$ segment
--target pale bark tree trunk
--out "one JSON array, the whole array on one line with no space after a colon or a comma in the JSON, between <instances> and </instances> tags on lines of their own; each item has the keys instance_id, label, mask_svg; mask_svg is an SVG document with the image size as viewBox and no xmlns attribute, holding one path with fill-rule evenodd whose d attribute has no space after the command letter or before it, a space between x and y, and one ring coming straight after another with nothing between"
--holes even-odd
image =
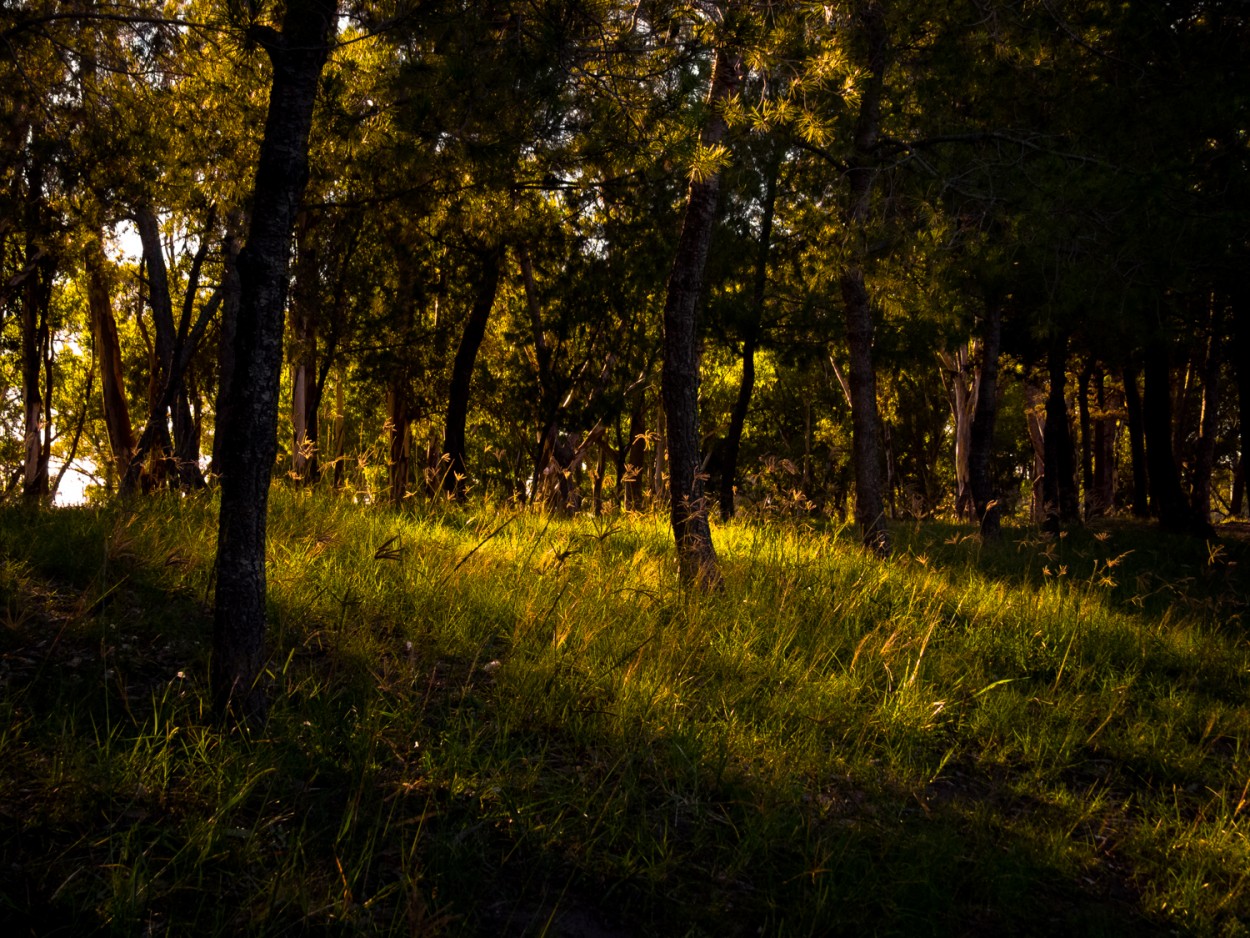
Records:
<instances>
[{"instance_id":1,"label":"pale bark tree trunk","mask_svg":"<svg viewBox=\"0 0 1250 938\"><path fill-rule=\"evenodd\" d=\"M1081 503L1084 507L1084 517L1088 519L1093 513L1092 502L1093 494L1094 456L1092 434L1092 421L1089 404L1089 389L1093 374L1093 364L1087 362L1078 375L1077 394L1078 421L1080 438L1081 490Z\"/></svg>"},{"instance_id":2,"label":"pale bark tree trunk","mask_svg":"<svg viewBox=\"0 0 1250 938\"><path fill-rule=\"evenodd\" d=\"M742 356L742 375L738 394L732 411L724 444L720 501L721 520L728 521L736 512L737 470L741 439L755 384L755 356L762 330L767 283L768 263L774 216L780 161L780 153L771 156L766 169L760 233L758 241L754 276L751 318L744 331Z\"/></svg>"},{"instance_id":3,"label":"pale bark tree trunk","mask_svg":"<svg viewBox=\"0 0 1250 938\"><path fill-rule=\"evenodd\" d=\"M1040 524L1046 519L1044 488L1045 464L1045 396L1039 387L1030 380L1025 382L1026 414L1026 422L1034 457L1031 493L1031 517L1034 522Z\"/></svg>"},{"instance_id":4,"label":"pale bark tree trunk","mask_svg":"<svg viewBox=\"0 0 1250 938\"><path fill-rule=\"evenodd\" d=\"M273 66L268 112L257 168L248 237L239 257L240 302L234 342L234 373L229 385L229 420L221 449L221 495L210 681L215 713L222 720L258 720L265 716L268 704L261 683L266 622L266 523L268 494L277 448L276 433L282 358L281 347L293 224L308 179L308 151L313 109L336 20L336 0L287 0L281 35L267 29L256 33L269 55Z\"/></svg>"},{"instance_id":5,"label":"pale bark tree trunk","mask_svg":"<svg viewBox=\"0 0 1250 938\"><path fill-rule=\"evenodd\" d=\"M28 504L41 504L47 501L49 493L49 398L51 394L51 347L48 317L50 308L54 269L54 262L38 243L38 233L43 227L43 166L36 159L28 165L25 216L26 235L24 255L26 274L22 284L21 331L22 355L22 392L24 419L23 497Z\"/></svg>"},{"instance_id":6,"label":"pale bark tree trunk","mask_svg":"<svg viewBox=\"0 0 1250 938\"><path fill-rule=\"evenodd\" d=\"M699 352L697 315L719 196L721 177L718 169L692 180L666 295L663 318L664 330L662 393L667 424L670 517L676 544L681 581L707 590L721 583L719 564L712 541L703 484L698 423ZM728 129L721 109L737 92L742 80L743 61L736 51L722 47L716 50L708 99L710 113L701 135L702 147L709 149L719 146Z\"/></svg>"},{"instance_id":7,"label":"pale bark tree trunk","mask_svg":"<svg viewBox=\"0 0 1250 938\"><path fill-rule=\"evenodd\" d=\"M969 484L975 512L980 524L980 536L983 541L997 539L1001 533L1001 513L991 471L991 460L998 405L998 371L1001 346L1001 309L996 303L988 307L982 342L980 364L976 384L975 407L969 432L968 460Z\"/></svg>"},{"instance_id":8,"label":"pale bark tree trunk","mask_svg":"<svg viewBox=\"0 0 1250 938\"><path fill-rule=\"evenodd\" d=\"M109 266L103 248L103 231L96 225L85 249L85 264L91 325L100 372L103 414L117 480L123 479L129 467L135 444L126 395L123 365L116 323L112 308Z\"/></svg>"},{"instance_id":9,"label":"pale bark tree trunk","mask_svg":"<svg viewBox=\"0 0 1250 938\"><path fill-rule=\"evenodd\" d=\"M298 484L305 484L317 478L315 388L317 377L317 306L320 300L319 261L315 247L313 226L306 211L296 221L296 257L289 312L291 336L288 354L291 364L292 388L292 472Z\"/></svg>"},{"instance_id":10,"label":"pale bark tree trunk","mask_svg":"<svg viewBox=\"0 0 1250 938\"><path fill-rule=\"evenodd\" d=\"M973 372L972 360L976 352L975 343L969 342L959 347L953 355L947 352L940 352L939 356L955 427L955 476L956 488L955 507L956 515L961 518L975 516L974 500L971 488L971 469L970 458L972 425L977 404L981 371Z\"/></svg>"},{"instance_id":11,"label":"pale bark tree trunk","mask_svg":"<svg viewBox=\"0 0 1250 938\"><path fill-rule=\"evenodd\" d=\"M866 229L870 216L873 185L878 170L873 156L878 139L888 48L884 5L876 0L866 0L856 6L856 18L866 44L868 80L861 95L854 140L855 150L848 173L849 187L846 227L854 242L849 263L840 276L840 287L845 309L846 333L850 353L848 382L852 401L852 453L856 490L855 513L864 546L883 557L890 553L890 539L885 517L886 460L884 439L879 412L873 355L874 329L873 313L864 275Z\"/></svg>"},{"instance_id":12,"label":"pale bark tree trunk","mask_svg":"<svg viewBox=\"0 0 1250 938\"><path fill-rule=\"evenodd\" d=\"M467 494L466 429L472 374L477 356L497 293L503 259L503 247L497 247L483 252L481 256L482 270L475 298L453 363L444 433L443 452L449 463L443 482L444 488L462 500Z\"/></svg>"}]
</instances>

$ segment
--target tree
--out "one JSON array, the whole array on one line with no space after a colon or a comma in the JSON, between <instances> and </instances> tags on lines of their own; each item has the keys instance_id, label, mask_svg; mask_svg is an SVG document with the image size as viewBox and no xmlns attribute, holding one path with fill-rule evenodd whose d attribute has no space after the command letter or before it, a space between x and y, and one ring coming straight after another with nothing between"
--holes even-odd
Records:
<instances>
[{"instance_id":1,"label":"tree","mask_svg":"<svg viewBox=\"0 0 1250 938\"><path fill-rule=\"evenodd\" d=\"M233 374L225 392L230 422L220 427L221 497L217 558L214 621L210 681L217 718L233 721L263 719L268 707L260 681L263 663L266 616L265 542L268 493L275 455L283 325L292 230L307 179L309 138L320 75L329 53L337 14L337 0L288 0L280 31L254 23L248 33L267 51L273 68L268 112L257 166L248 233L237 262L240 287L238 317L233 326Z\"/></svg>"}]
</instances>

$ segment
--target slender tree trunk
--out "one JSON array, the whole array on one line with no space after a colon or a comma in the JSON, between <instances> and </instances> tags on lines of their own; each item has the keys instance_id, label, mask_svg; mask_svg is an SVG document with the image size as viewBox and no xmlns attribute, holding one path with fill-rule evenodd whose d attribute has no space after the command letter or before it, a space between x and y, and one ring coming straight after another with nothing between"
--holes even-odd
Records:
<instances>
[{"instance_id":1,"label":"slender tree trunk","mask_svg":"<svg viewBox=\"0 0 1250 938\"><path fill-rule=\"evenodd\" d=\"M445 426L443 450L450 466L444 477L444 488L462 500L467 493L466 428L472 375L477 354L484 337L487 324L497 293L503 259L503 247L483 251L481 256L482 270L475 298L453 364Z\"/></svg>"},{"instance_id":2,"label":"slender tree trunk","mask_svg":"<svg viewBox=\"0 0 1250 938\"><path fill-rule=\"evenodd\" d=\"M768 262L774 217L780 158L779 152L770 158L766 171L760 234L757 246L751 319L746 328L743 341L741 382L724 442L720 500L721 520L728 521L736 511L737 468L742 434L755 383L755 355L762 329L767 283Z\"/></svg>"},{"instance_id":3,"label":"slender tree trunk","mask_svg":"<svg viewBox=\"0 0 1250 938\"><path fill-rule=\"evenodd\" d=\"M214 416L214 430L210 474L220 477L222 446L228 435L230 396L235 371L234 346L239 315L241 287L238 270L238 262L241 246L237 233L241 220L235 215L228 224L223 250L222 314L219 332L218 357L218 386Z\"/></svg>"},{"instance_id":4,"label":"slender tree trunk","mask_svg":"<svg viewBox=\"0 0 1250 938\"><path fill-rule=\"evenodd\" d=\"M1149 468L1146 456L1145 437L1142 400L1138 384L1138 369L1134 364L1124 367L1123 381L1128 422L1133 479L1132 514L1140 518L1150 517L1149 495L1150 491Z\"/></svg>"},{"instance_id":5,"label":"slender tree trunk","mask_svg":"<svg viewBox=\"0 0 1250 938\"><path fill-rule=\"evenodd\" d=\"M36 160L27 167L27 190L24 210L26 234L24 257L27 274L22 284L21 329L22 393L24 420L23 498L29 504L45 503L49 492L48 458L46 431L50 424L44 378L45 364L50 354L50 333L48 321L54 269L52 260L38 243L38 233L43 227L43 165Z\"/></svg>"},{"instance_id":6,"label":"slender tree trunk","mask_svg":"<svg viewBox=\"0 0 1250 938\"><path fill-rule=\"evenodd\" d=\"M316 325L317 311L321 298L319 260L315 246L314 231L307 212L302 212L296 226L296 259L289 314L290 318L291 340L288 355L291 362L292 384L292 472L299 485L315 481L317 474L316 434L317 332Z\"/></svg>"},{"instance_id":7,"label":"slender tree trunk","mask_svg":"<svg viewBox=\"0 0 1250 938\"><path fill-rule=\"evenodd\" d=\"M239 256L240 303L233 345L234 371L228 394L229 420L221 448L221 495L216 574L215 610L210 678L215 713L222 720L262 720L268 707L261 683L266 621L266 523L268 494L277 448L276 431L282 358L281 345L292 229L308 176L308 150L313 108L336 19L336 0L288 0L281 35L265 29L255 35L269 53L273 68L268 113L258 161L248 238Z\"/></svg>"},{"instance_id":8,"label":"slender tree trunk","mask_svg":"<svg viewBox=\"0 0 1250 938\"><path fill-rule=\"evenodd\" d=\"M846 226L854 243L850 255L852 259L839 277L845 312L846 332L849 349L849 376L852 411L852 453L856 490L855 513L864 546L883 557L890 552L889 532L886 525L884 499L887 460L878 404L873 356L874 328L873 314L864 276L866 229L871 214L871 196L877 169L874 156L878 138L888 50L884 5L876 0L867 0L856 5L856 17L867 46L868 80L862 93L855 131L855 152L848 174L849 187Z\"/></svg>"},{"instance_id":9,"label":"slender tree trunk","mask_svg":"<svg viewBox=\"0 0 1250 938\"><path fill-rule=\"evenodd\" d=\"M960 518L976 516L975 501L971 491L971 467L970 462L971 430L978 398L979 373L970 380L973 349L970 342L960 346L953 355L943 351L938 354L940 364L944 370L943 379L946 385L955 427L955 513Z\"/></svg>"},{"instance_id":10,"label":"slender tree trunk","mask_svg":"<svg viewBox=\"0 0 1250 938\"><path fill-rule=\"evenodd\" d=\"M1105 375L1101 367L1094 372L1096 412L1093 427L1093 445L1094 457L1092 497L1087 509L1091 517L1101 517L1114 508L1116 471L1115 456L1115 443L1117 427L1117 418L1108 412Z\"/></svg>"},{"instance_id":11,"label":"slender tree trunk","mask_svg":"<svg viewBox=\"0 0 1250 938\"><path fill-rule=\"evenodd\" d=\"M1221 335L1223 324L1223 310L1217 306L1212 313L1209 337L1202 367L1202 406L1200 418L1200 433L1196 447L1192 486L1192 507L1199 519L1209 523L1211 514L1211 480L1214 467L1218 425L1218 410L1220 405Z\"/></svg>"},{"instance_id":12,"label":"slender tree trunk","mask_svg":"<svg viewBox=\"0 0 1250 938\"><path fill-rule=\"evenodd\" d=\"M1160 340L1153 340L1147 347L1145 357L1145 386L1143 402L1143 420L1152 504L1163 529L1179 533L1210 534L1210 523L1194 516L1184 496L1172 448L1172 413L1167 346Z\"/></svg>"},{"instance_id":13,"label":"slender tree trunk","mask_svg":"<svg viewBox=\"0 0 1250 938\"><path fill-rule=\"evenodd\" d=\"M1234 516L1242 516L1245 504L1245 480L1247 459L1250 454L1250 289L1239 289L1231 296L1232 306L1235 368L1238 396L1238 414L1240 453L1238 463L1237 477L1231 509Z\"/></svg>"},{"instance_id":14,"label":"slender tree trunk","mask_svg":"<svg viewBox=\"0 0 1250 938\"><path fill-rule=\"evenodd\" d=\"M1062 524L1076 520L1079 516L1079 502L1076 490L1074 448L1065 394L1067 338L1053 341L1048 356L1049 392L1046 403L1046 415L1044 433L1044 447L1043 506L1045 514L1043 530L1057 534Z\"/></svg>"},{"instance_id":15,"label":"slender tree trunk","mask_svg":"<svg viewBox=\"0 0 1250 938\"><path fill-rule=\"evenodd\" d=\"M126 395L123 365L116 323L112 309L108 262L103 249L103 232L97 225L85 248L85 264L91 325L101 377L102 409L117 479L122 480L128 470L135 444Z\"/></svg>"},{"instance_id":16,"label":"slender tree trunk","mask_svg":"<svg viewBox=\"0 0 1250 938\"><path fill-rule=\"evenodd\" d=\"M1093 372L1093 365L1087 362L1078 375L1077 395L1078 418L1080 437L1081 471L1081 497L1084 507L1084 517L1092 517L1093 461L1092 424L1089 403L1089 388Z\"/></svg>"},{"instance_id":17,"label":"slender tree trunk","mask_svg":"<svg viewBox=\"0 0 1250 938\"><path fill-rule=\"evenodd\" d=\"M390 502L396 507L401 506L408 492L408 486L411 470L411 415L407 389L403 381L393 379L388 390L388 414L387 425L390 438L389 483Z\"/></svg>"},{"instance_id":18,"label":"slender tree trunk","mask_svg":"<svg viewBox=\"0 0 1250 938\"><path fill-rule=\"evenodd\" d=\"M1001 513L991 471L991 460L998 405L998 364L1001 346L1001 309L995 302L988 305L983 337L975 406L969 437L969 454L968 459L969 481L974 508L980 525L980 536L983 541L993 540L1001 535Z\"/></svg>"},{"instance_id":19,"label":"slender tree trunk","mask_svg":"<svg viewBox=\"0 0 1250 938\"><path fill-rule=\"evenodd\" d=\"M646 444L646 395L645 388L640 388L636 393L630 414L629 431L629 439L625 464L626 468L624 478L624 495L625 507L632 511L642 510L643 504Z\"/></svg>"},{"instance_id":20,"label":"slender tree trunk","mask_svg":"<svg viewBox=\"0 0 1250 938\"><path fill-rule=\"evenodd\" d=\"M698 421L699 355L697 314L718 201L721 178L718 170L691 181L682 227L668 284L663 316L664 330L662 394L667 422L667 444L669 468L670 516L676 544L681 581L707 589L717 587L721 578L718 560L713 546L703 488ZM735 51L723 47L716 50L708 101L710 113L700 138L705 149L719 145L728 129L721 108L736 94L742 80L742 59Z\"/></svg>"}]
</instances>

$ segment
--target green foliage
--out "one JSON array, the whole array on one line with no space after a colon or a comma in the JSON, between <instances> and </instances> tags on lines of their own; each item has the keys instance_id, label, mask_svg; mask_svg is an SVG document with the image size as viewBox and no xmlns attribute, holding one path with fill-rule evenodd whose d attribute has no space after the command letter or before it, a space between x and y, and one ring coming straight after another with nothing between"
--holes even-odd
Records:
<instances>
[{"instance_id":1,"label":"green foliage","mask_svg":"<svg viewBox=\"0 0 1250 938\"><path fill-rule=\"evenodd\" d=\"M279 488L270 522L272 720L262 731L229 734L205 725L205 654L214 502L203 497L0 517L0 608L5 611L0 786L11 822L3 850L20 872L2 891L7 920L126 935L145 928L208 933L498 934L511 932L673 934L965 933L970 921L1001 933L1238 934L1250 920L1245 828L1247 759L1246 545L1236 540L1215 551L1122 522L1048 542L1017 531L990 549L950 524L899 528L897 558L884 565L863 556L852 537L811 524L737 522L716 532L727 584L717 596L688 596L674 586L666 528L651 516L562 520L480 504L398 514Z\"/></svg>"}]
</instances>

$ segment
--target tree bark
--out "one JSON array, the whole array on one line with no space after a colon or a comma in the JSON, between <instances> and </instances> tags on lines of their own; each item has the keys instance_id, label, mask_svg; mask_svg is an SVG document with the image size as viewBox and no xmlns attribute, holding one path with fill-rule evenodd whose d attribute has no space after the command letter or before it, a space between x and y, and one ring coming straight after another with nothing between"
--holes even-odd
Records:
<instances>
[{"instance_id":1,"label":"tree bark","mask_svg":"<svg viewBox=\"0 0 1250 938\"><path fill-rule=\"evenodd\" d=\"M991 460L998 405L998 367L1001 345L1001 309L996 303L988 307L985 321L975 407L970 431L968 465L969 469L969 483L975 512L980 524L980 536L983 541L993 540L1001 535L1001 512L991 473Z\"/></svg>"},{"instance_id":2,"label":"tree bark","mask_svg":"<svg viewBox=\"0 0 1250 938\"><path fill-rule=\"evenodd\" d=\"M54 262L39 243L39 233L43 227L43 165L34 159L27 167L27 189L25 199L25 245L24 256L26 275L22 284L21 326L22 395L24 419L23 499L31 505L46 503L49 492L48 399L50 392L50 332L48 319L54 275ZM49 378L45 387L45 372Z\"/></svg>"},{"instance_id":3,"label":"tree bark","mask_svg":"<svg viewBox=\"0 0 1250 938\"><path fill-rule=\"evenodd\" d=\"M316 312L321 299L319 261L315 245L313 226L307 212L302 212L296 223L296 256L289 314L291 338L288 354L291 364L292 390L292 472L297 484L305 484L317 478L315 387L317 380L317 347Z\"/></svg>"},{"instance_id":4,"label":"tree bark","mask_svg":"<svg viewBox=\"0 0 1250 938\"><path fill-rule=\"evenodd\" d=\"M408 398L408 392L403 379L391 381L388 390L388 410L387 425L389 436L389 458L388 469L390 502L396 507L400 507L408 493L408 487L411 471L411 410Z\"/></svg>"},{"instance_id":5,"label":"tree bark","mask_svg":"<svg viewBox=\"0 0 1250 938\"><path fill-rule=\"evenodd\" d=\"M1143 402L1143 423L1149 472L1151 502L1163 530L1179 533L1206 535L1212 533L1208 521L1196 517L1187 503L1181 485L1172 447L1172 411L1167 346L1156 338L1147 345L1145 357L1145 386Z\"/></svg>"},{"instance_id":6,"label":"tree bark","mask_svg":"<svg viewBox=\"0 0 1250 938\"><path fill-rule=\"evenodd\" d=\"M1219 378L1222 363L1220 334L1223 326L1223 310L1217 306L1212 313L1207 346L1202 366L1202 390L1199 438L1196 447L1192 481L1191 504L1198 519L1209 523L1211 514L1211 483L1215 460L1218 424L1218 411L1221 399Z\"/></svg>"},{"instance_id":7,"label":"tree bark","mask_svg":"<svg viewBox=\"0 0 1250 938\"><path fill-rule=\"evenodd\" d=\"M643 506L645 455L647 445L645 411L646 393L645 388L639 388L636 392L630 414L627 449L623 481L625 509L633 511L641 510Z\"/></svg>"},{"instance_id":8,"label":"tree bark","mask_svg":"<svg viewBox=\"0 0 1250 938\"><path fill-rule=\"evenodd\" d=\"M1089 404L1089 388L1093 373L1093 365L1087 362L1078 375L1077 388L1077 404L1080 441L1081 485L1080 493L1084 511L1084 517L1088 518L1092 516L1093 458L1092 422Z\"/></svg>"},{"instance_id":9,"label":"tree bark","mask_svg":"<svg viewBox=\"0 0 1250 938\"><path fill-rule=\"evenodd\" d=\"M1079 516L1079 501L1076 490L1074 448L1065 395L1066 377L1067 339L1053 339L1048 355L1049 392L1047 396L1044 441L1043 507L1044 516L1043 529L1057 535L1062 524L1076 520Z\"/></svg>"},{"instance_id":10,"label":"tree bark","mask_svg":"<svg viewBox=\"0 0 1250 938\"><path fill-rule=\"evenodd\" d=\"M266 124L260 150L247 240L238 258L240 301L233 346L234 372L228 390L229 419L221 448L221 495L216 576L215 609L210 679L215 714L222 720L259 720L267 713L267 702L261 683L266 622L265 538L268 493L275 458L283 324L293 223L307 182L309 137L318 86L336 21L336 0L288 0L281 34L266 30L258 35L272 62L272 80Z\"/></svg>"},{"instance_id":11,"label":"tree bark","mask_svg":"<svg viewBox=\"0 0 1250 938\"><path fill-rule=\"evenodd\" d=\"M866 43L868 80L861 96L854 141L855 154L847 173L849 185L846 226L854 243L850 261L839 278L844 307L849 355L848 383L851 394L852 416L852 453L856 490L855 513L864 546L883 558L889 554L890 544L885 515L886 460L884 439L878 407L873 355L874 321L869 295L865 284L866 230L870 215L872 190L877 170L874 155L878 139L888 48L884 6L876 0L868 0L857 5L856 17Z\"/></svg>"},{"instance_id":12,"label":"tree bark","mask_svg":"<svg viewBox=\"0 0 1250 938\"><path fill-rule=\"evenodd\" d=\"M1135 517L1144 518L1149 517L1150 513L1149 493L1150 495L1149 470L1146 454L1142 399L1138 384L1138 368L1134 365L1129 365L1123 369L1123 381L1130 439L1130 447L1133 477L1132 513Z\"/></svg>"},{"instance_id":13,"label":"tree bark","mask_svg":"<svg viewBox=\"0 0 1250 938\"><path fill-rule=\"evenodd\" d=\"M697 315L717 207L721 178L718 170L691 180L682 227L668 284L663 317L662 397L667 424L670 517L676 544L681 582L706 589L716 588L722 578L713 544L703 489L698 418L699 354ZM710 113L701 135L702 147L710 149L720 145L727 129L721 106L736 94L742 80L743 61L736 51L723 47L716 50L708 99Z\"/></svg>"},{"instance_id":14,"label":"tree bark","mask_svg":"<svg viewBox=\"0 0 1250 938\"><path fill-rule=\"evenodd\" d=\"M736 512L737 468L741 439L755 384L755 356L762 329L767 282L768 263L774 216L780 158L778 154L771 157L766 170L765 189L763 196L761 226L755 266L751 318L747 325L743 339L741 382L724 442L720 500L721 519L727 522Z\"/></svg>"},{"instance_id":15,"label":"tree bark","mask_svg":"<svg viewBox=\"0 0 1250 938\"><path fill-rule=\"evenodd\" d=\"M1233 329L1236 366L1235 370L1238 395L1238 415L1240 451L1237 476L1239 484L1235 490L1231 512L1236 516L1242 516L1245 503L1245 480L1247 459L1250 452L1250 290L1241 289L1233 293L1232 300Z\"/></svg>"},{"instance_id":16,"label":"tree bark","mask_svg":"<svg viewBox=\"0 0 1250 938\"><path fill-rule=\"evenodd\" d=\"M1105 374L1100 366L1094 373L1094 381L1096 410L1093 427L1093 445L1094 457L1092 498L1087 502L1087 514L1092 517L1101 517L1114 508L1116 481L1115 444L1118 420L1108 409Z\"/></svg>"},{"instance_id":17,"label":"tree bark","mask_svg":"<svg viewBox=\"0 0 1250 938\"><path fill-rule=\"evenodd\" d=\"M461 501L467 494L466 429L472 374L479 349L484 337L487 324L497 293L503 259L503 247L496 247L483 252L481 256L482 270L475 298L453 364L445 426L443 451L448 461L448 468L443 481L444 488Z\"/></svg>"},{"instance_id":18,"label":"tree bark","mask_svg":"<svg viewBox=\"0 0 1250 938\"><path fill-rule=\"evenodd\" d=\"M91 325L100 370L103 415L118 482L126 476L135 447L135 443L125 390L124 372L116 323L112 308L108 262L103 249L103 232L97 225L85 248L85 264Z\"/></svg>"}]
</instances>

